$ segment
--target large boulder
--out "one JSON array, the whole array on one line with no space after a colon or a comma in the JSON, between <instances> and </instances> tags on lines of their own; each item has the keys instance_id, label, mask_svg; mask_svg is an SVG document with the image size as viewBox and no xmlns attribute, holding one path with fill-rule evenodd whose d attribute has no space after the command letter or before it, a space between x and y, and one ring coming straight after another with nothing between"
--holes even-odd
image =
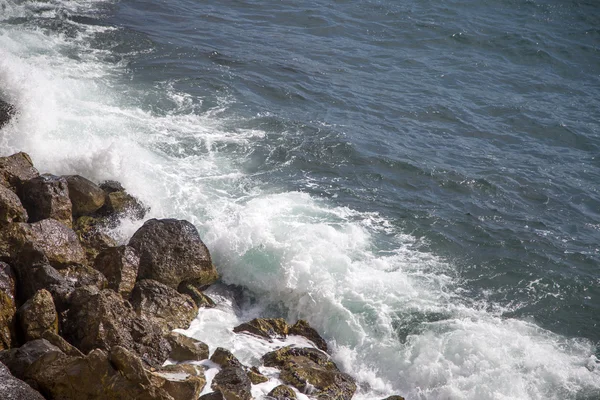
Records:
<instances>
[{"instance_id":1,"label":"large boulder","mask_svg":"<svg viewBox=\"0 0 600 400\"><path fill-rule=\"evenodd\" d=\"M188 364L176 364L162 367L158 371L150 373L150 380L156 387L164 390L168 393L175 399L187 400L198 399L202 390L206 384L206 380L203 368Z\"/></svg>"},{"instance_id":2,"label":"large boulder","mask_svg":"<svg viewBox=\"0 0 600 400\"><path fill-rule=\"evenodd\" d=\"M45 174L26 181L23 185L20 194L21 199L28 213L30 222L35 222L50 218L57 220L69 227L72 227L72 205L69 196L68 185L65 178L49 174Z\"/></svg>"},{"instance_id":3,"label":"large boulder","mask_svg":"<svg viewBox=\"0 0 600 400\"><path fill-rule=\"evenodd\" d=\"M136 252L132 247L127 246L109 247L101 252L96 256L94 263L94 268L102 273L107 279L109 288L121 294L124 298L128 298L132 291L136 282L139 265L139 258Z\"/></svg>"},{"instance_id":4,"label":"large boulder","mask_svg":"<svg viewBox=\"0 0 600 400\"><path fill-rule=\"evenodd\" d=\"M4 364L0 363L0 398L4 400L45 400L41 394L33 389L28 384L21 380L14 377L9 370Z\"/></svg>"},{"instance_id":5,"label":"large boulder","mask_svg":"<svg viewBox=\"0 0 600 400\"><path fill-rule=\"evenodd\" d=\"M298 320L294 325L290 327L288 334L291 335L297 335L302 336L310 340L320 349L326 352L328 351L327 343L319 334L316 330L309 325L307 321L303 320Z\"/></svg>"},{"instance_id":6,"label":"large boulder","mask_svg":"<svg viewBox=\"0 0 600 400\"><path fill-rule=\"evenodd\" d=\"M34 167L33 163L28 154L21 152L7 157L0 157L0 185L4 186L12 190L18 194L24 182L25 182L40 175Z\"/></svg>"},{"instance_id":7,"label":"large boulder","mask_svg":"<svg viewBox=\"0 0 600 400\"><path fill-rule=\"evenodd\" d=\"M217 364L223 368L226 367L243 367L240 361L228 350L222 347L218 347L213 354L210 359L213 363Z\"/></svg>"},{"instance_id":8,"label":"large boulder","mask_svg":"<svg viewBox=\"0 0 600 400\"><path fill-rule=\"evenodd\" d=\"M15 299L16 291L16 284L14 272L8 264L0 262L0 350L8 349L14 346L15 342L15 325L16 303Z\"/></svg>"},{"instance_id":9,"label":"large boulder","mask_svg":"<svg viewBox=\"0 0 600 400\"><path fill-rule=\"evenodd\" d=\"M92 286L85 286L76 289L71 297L70 307L65 321L63 325L63 333L66 339L84 353L96 348L108 350L114 346L121 346L138 354L145 363L151 366L160 366L169 356L171 348L167 340L163 338L161 328L154 322L141 317L136 314L129 302L125 301L120 295L110 289L100 290Z\"/></svg>"},{"instance_id":10,"label":"large boulder","mask_svg":"<svg viewBox=\"0 0 600 400\"><path fill-rule=\"evenodd\" d=\"M211 386L213 390L222 393L223 397L228 400L249 400L252 398L251 389L251 382L242 367L225 367L218 372L213 379Z\"/></svg>"},{"instance_id":11,"label":"large boulder","mask_svg":"<svg viewBox=\"0 0 600 400\"><path fill-rule=\"evenodd\" d=\"M29 368L34 362L47 353L52 353L61 352L59 348L55 346L43 339L37 339L26 343L22 346L18 348L14 348L7 350L0 351L0 362L7 366L15 377L23 380L27 380L26 373Z\"/></svg>"},{"instance_id":12,"label":"large boulder","mask_svg":"<svg viewBox=\"0 0 600 400\"><path fill-rule=\"evenodd\" d=\"M117 191L106 194L105 206L100 212L105 214L119 216L127 215L128 216L137 219L142 219L146 214L148 210L138 199L124 191Z\"/></svg>"},{"instance_id":13,"label":"large boulder","mask_svg":"<svg viewBox=\"0 0 600 400\"><path fill-rule=\"evenodd\" d=\"M130 246L136 249L140 257L139 279L153 279L176 289L182 281L193 281L201 285L210 285L219 277L212 262L209 251L202 241L194 225L184 220L166 219L160 220L152 219L145 222L143 226L134 234L129 243Z\"/></svg>"},{"instance_id":14,"label":"large boulder","mask_svg":"<svg viewBox=\"0 0 600 400\"><path fill-rule=\"evenodd\" d=\"M177 362L190 361L200 361L209 358L209 347L203 342L176 332L172 332L166 337L172 349L169 358Z\"/></svg>"},{"instance_id":15,"label":"large boulder","mask_svg":"<svg viewBox=\"0 0 600 400\"><path fill-rule=\"evenodd\" d=\"M81 216L75 220L73 227L85 252L89 264L93 265L98 254L106 249L117 246L117 242L105 232L106 227L112 222L104 218L99 218L87 216Z\"/></svg>"},{"instance_id":16,"label":"large boulder","mask_svg":"<svg viewBox=\"0 0 600 400\"><path fill-rule=\"evenodd\" d=\"M269 339L272 338L285 338L289 332L289 327L285 320L281 318L257 318L250 321L234 327L233 331L237 333L244 332Z\"/></svg>"},{"instance_id":17,"label":"large boulder","mask_svg":"<svg viewBox=\"0 0 600 400\"><path fill-rule=\"evenodd\" d=\"M49 331L58 334L58 317L53 300L52 296L46 289L41 289L31 298L24 303L19 309L17 313L21 329L25 337L25 341L28 341L42 338L44 332Z\"/></svg>"},{"instance_id":18,"label":"large boulder","mask_svg":"<svg viewBox=\"0 0 600 400\"><path fill-rule=\"evenodd\" d=\"M263 355L264 366L280 369L279 378L285 383L292 385L303 393L310 389L313 395L320 399L329 399L350 400L356 390L356 385L353 378L347 374L341 372L327 354L314 348L304 348L286 347Z\"/></svg>"},{"instance_id":19,"label":"large boulder","mask_svg":"<svg viewBox=\"0 0 600 400\"><path fill-rule=\"evenodd\" d=\"M28 218L28 215L19 198L12 190L0 185L0 225L5 225L12 222L27 222Z\"/></svg>"},{"instance_id":20,"label":"large boulder","mask_svg":"<svg viewBox=\"0 0 600 400\"><path fill-rule=\"evenodd\" d=\"M181 294L175 290L157 281L149 279L145 279L137 282L131 294L130 302L137 313L143 318L155 321L161 328L164 335L176 328L187 329L192 320L196 317L198 310L197 306L188 295Z\"/></svg>"},{"instance_id":21,"label":"large boulder","mask_svg":"<svg viewBox=\"0 0 600 400\"><path fill-rule=\"evenodd\" d=\"M68 186L68 192L72 205L73 216L90 215L100 209L105 204L105 192L100 187L89 180L78 175L65 176Z\"/></svg>"}]
</instances>

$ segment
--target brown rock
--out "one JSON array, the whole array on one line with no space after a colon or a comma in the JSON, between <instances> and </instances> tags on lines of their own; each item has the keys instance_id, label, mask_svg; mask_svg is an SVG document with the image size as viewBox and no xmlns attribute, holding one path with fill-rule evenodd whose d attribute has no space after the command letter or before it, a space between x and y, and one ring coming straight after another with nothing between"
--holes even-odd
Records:
<instances>
[{"instance_id":1,"label":"brown rock","mask_svg":"<svg viewBox=\"0 0 600 400\"><path fill-rule=\"evenodd\" d=\"M31 365L42 356L47 353L62 353L58 348L42 338L37 340L30 341L18 348L13 348L8 350L0 351L0 361L9 368L12 374L19 379L26 380L26 372Z\"/></svg>"},{"instance_id":2,"label":"brown rock","mask_svg":"<svg viewBox=\"0 0 600 400\"><path fill-rule=\"evenodd\" d=\"M190 323L196 316L198 312L197 306L189 296L182 294L171 288L159 282L149 279L145 279L136 283L131 295L130 301L135 311L143 318L154 321L161 327L163 334L167 334L174 329L179 328L184 329L188 328Z\"/></svg>"},{"instance_id":3,"label":"brown rock","mask_svg":"<svg viewBox=\"0 0 600 400\"><path fill-rule=\"evenodd\" d=\"M269 379L261 373L260 372L257 367L252 367L246 371L247 375L250 380L252 384L256 385L262 383L267 382Z\"/></svg>"},{"instance_id":4,"label":"brown rock","mask_svg":"<svg viewBox=\"0 0 600 400\"><path fill-rule=\"evenodd\" d=\"M228 350L222 347L218 347L213 354L210 359L213 362L223 367L237 367L242 368L243 366L239 360Z\"/></svg>"},{"instance_id":5,"label":"brown rock","mask_svg":"<svg viewBox=\"0 0 600 400\"><path fill-rule=\"evenodd\" d=\"M312 348L302 348L286 347L263 355L264 366L279 368L280 372L280 379L284 382L293 386L304 393L310 388L313 395L320 399L329 399L350 400L356 390L356 385L353 378L339 370L334 362L322 351Z\"/></svg>"},{"instance_id":6,"label":"brown rock","mask_svg":"<svg viewBox=\"0 0 600 400\"><path fill-rule=\"evenodd\" d=\"M50 218L57 220L69 227L72 227L72 208L67 182L65 178L48 174L45 174L26 181L23 185L20 194L22 202L28 213L30 222L35 222Z\"/></svg>"},{"instance_id":7,"label":"brown rock","mask_svg":"<svg viewBox=\"0 0 600 400\"><path fill-rule=\"evenodd\" d=\"M171 395L174 399L189 400L198 398L202 390L206 384L206 381L202 367L199 368L190 364L177 364L163 367L150 375L150 380L155 386L164 390Z\"/></svg>"},{"instance_id":8,"label":"brown rock","mask_svg":"<svg viewBox=\"0 0 600 400\"><path fill-rule=\"evenodd\" d=\"M41 289L31 298L20 307L17 313L22 331L25 336L25 341L28 341L42 338L44 332L49 331L58 334L58 317L51 294L46 289Z\"/></svg>"},{"instance_id":9,"label":"brown rock","mask_svg":"<svg viewBox=\"0 0 600 400\"><path fill-rule=\"evenodd\" d=\"M296 394L293 389L285 385L280 385L271 390L268 394L268 396L270 396L277 400L282 400L297 399Z\"/></svg>"},{"instance_id":10,"label":"brown rock","mask_svg":"<svg viewBox=\"0 0 600 400\"><path fill-rule=\"evenodd\" d=\"M176 332L171 332L166 338L170 343L172 350L168 358L178 362L187 361L198 361L208 359L209 355L209 350L208 345L195 339Z\"/></svg>"},{"instance_id":11,"label":"brown rock","mask_svg":"<svg viewBox=\"0 0 600 400\"><path fill-rule=\"evenodd\" d=\"M67 355L77 357L83 357L84 355L83 353L69 343L63 338L54 332L47 330L42 333L42 339L46 340L51 344L55 346Z\"/></svg>"},{"instance_id":12,"label":"brown rock","mask_svg":"<svg viewBox=\"0 0 600 400\"><path fill-rule=\"evenodd\" d=\"M216 306L215 302L209 297L203 293L197 285L192 282L182 282L178 288L178 292L189 295L195 302L198 308L212 308Z\"/></svg>"},{"instance_id":13,"label":"brown rock","mask_svg":"<svg viewBox=\"0 0 600 400\"><path fill-rule=\"evenodd\" d=\"M4 364L0 363L0 397L4 400L45 400L43 396L22 380L15 378Z\"/></svg>"},{"instance_id":14,"label":"brown rock","mask_svg":"<svg viewBox=\"0 0 600 400\"><path fill-rule=\"evenodd\" d=\"M114 346L111 350L109 355L111 363L119 371L129 380L135 382L139 382L146 385L150 383L150 378L140 358L132 352L121 346Z\"/></svg>"},{"instance_id":15,"label":"brown rock","mask_svg":"<svg viewBox=\"0 0 600 400\"><path fill-rule=\"evenodd\" d=\"M13 222L27 222L28 218L28 214L17 195L12 190L0 185L0 225L4 225Z\"/></svg>"},{"instance_id":16,"label":"brown rock","mask_svg":"<svg viewBox=\"0 0 600 400\"><path fill-rule=\"evenodd\" d=\"M139 258L133 248L128 246L119 246L105 249L96 256L94 263L94 268L102 273L108 280L109 288L121 294L124 298L128 298L135 285L139 264Z\"/></svg>"},{"instance_id":17,"label":"brown rock","mask_svg":"<svg viewBox=\"0 0 600 400\"><path fill-rule=\"evenodd\" d=\"M36 177L40 174L38 172L34 167L31 159L28 154L22 152L6 157L0 157L0 184L12 190L18 194L24 182Z\"/></svg>"},{"instance_id":18,"label":"brown rock","mask_svg":"<svg viewBox=\"0 0 600 400\"><path fill-rule=\"evenodd\" d=\"M237 333L244 332L270 339L271 338L283 338L287 336L289 329L289 327L285 320L281 318L257 318L242 324L234 328L233 331Z\"/></svg>"},{"instance_id":19,"label":"brown rock","mask_svg":"<svg viewBox=\"0 0 600 400\"><path fill-rule=\"evenodd\" d=\"M16 340L15 331L15 324L16 304L15 299L16 289L15 276L10 266L6 263L0 262L0 350L8 349L14 346Z\"/></svg>"},{"instance_id":20,"label":"brown rock","mask_svg":"<svg viewBox=\"0 0 600 400\"><path fill-rule=\"evenodd\" d=\"M392 395L394 396L390 396L382 400L405 400L405 398L401 396L397 395Z\"/></svg>"},{"instance_id":21,"label":"brown rock","mask_svg":"<svg viewBox=\"0 0 600 400\"><path fill-rule=\"evenodd\" d=\"M121 191L125 191L124 187L122 186L120 182L112 180L107 180L99 185L100 188L107 194L108 194Z\"/></svg>"},{"instance_id":22,"label":"brown rock","mask_svg":"<svg viewBox=\"0 0 600 400\"><path fill-rule=\"evenodd\" d=\"M114 215L126 215L136 219L143 219L148 210L138 199L124 191L116 191L107 194L105 204L103 211L105 214Z\"/></svg>"},{"instance_id":23,"label":"brown rock","mask_svg":"<svg viewBox=\"0 0 600 400\"><path fill-rule=\"evenodd\" d=\"M134 234L130 241L129 245L136 249L140 258L139 279L154 279L175 289L184 281L193 281L199 285L209 285L217 279L218 275L212 263L209 251L201 240L196 228L188 221L169 219L160 220L152 219L145 222L143 226Z\"/></svg>"},{"instance_id":24,"label":"brown rock","mask_svg":"<svg viewBox=\"0 0 600 400\"><path fill-rule=\"evenodd\" d=\"M239 367L226 367L217 373L212 382L211 387L213 390L221 392L224 398L228 400L249 400L252 398L251 391L251 383L243 368Z\"/></svg>"},{"instance_id":25,"label":"brown rock","mask_svg":"<svg viewBox=\"0 0 600 400\"><path fill-rule=\"evenodd\" d=\"M326 352L328 351L327 343L325 341L314 328L313 328L304 320L298 320L289 330L289 335L297 335L302 336L310 340L320 349Z\"/></svg>"},{"instance_id":26,"label":"brown rock","mask_svg":"<svg viewBox=\"0 0 600 400\"><path fill-rule=\"evenodd\" d=\"M104 232L104 230L111 222L102 218L98 218L86 216L82 216L77 219L74 224L74 229L83 247L89 264L93 265L98 254L106 249L117 246L117 244L115 240Z\"/></svg>"},{"instance_id":27,"label":"brown rock","mask_svg":"<svg viewBox=\"0 0 600 400\"><path fill-rule=\"evenodd\" d=\"M89 180L78 175L65 176L68 186L69 197L71 201L73 216L90 215L100 209L105 204L105 192L98 186Z\"/></svg>"}]
</instances>

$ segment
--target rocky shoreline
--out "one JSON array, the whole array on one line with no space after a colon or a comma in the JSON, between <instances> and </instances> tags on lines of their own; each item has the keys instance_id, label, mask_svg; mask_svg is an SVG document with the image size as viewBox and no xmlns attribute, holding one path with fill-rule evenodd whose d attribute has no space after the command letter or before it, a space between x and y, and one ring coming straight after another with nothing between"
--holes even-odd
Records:
<instances>
[{"instance_id":1,"label":"rocky shoreline","mask_svg":"<svg viewBox=\"0 0 600 400\"><path fill-rule=\"evenodd\" d=\"M234 328L235 333L270 340L291 335L304 336L314 347L284 346L263 355L262 365L244 366L229 350L222 348L210 349L203 342L172 331L187 328L202 307L214 307L216 303L202 292L218 280L218 273L195 227L187 221L171 219L148 219L125 245L119 245L105 232L127 214L141 220L148 210L116 181L98 185L79 175L61 176L39 173L26 153L0 158L0 398L14 400L45 399L152 399L171 400L210 399L247 400L252 398L252 387L268 380L261 368L276 368L279 381L285 382L269 392L266 398L279 399L295 398L301 393L311 398L350 400L356 391L355 379L339 370L327 353L327 344L306 321L300 320L291 326L283 319L253 319ZM209 360L220 370L209 382L197 361Z\"/></svg>"}]
</instances>

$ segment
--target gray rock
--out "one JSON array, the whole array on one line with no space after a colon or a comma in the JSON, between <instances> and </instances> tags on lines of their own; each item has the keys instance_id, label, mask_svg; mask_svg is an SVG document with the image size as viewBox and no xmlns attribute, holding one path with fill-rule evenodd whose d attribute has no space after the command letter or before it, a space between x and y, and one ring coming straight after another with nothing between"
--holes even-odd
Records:
<instances>
[{"instance_id":1,"label":"gray rock","mask_svg":"<svg viewBox=\"0 0 600 400\"><path fill-rule=\"evenodd\" d=\"M4 400L45 400L43 396L32 388L26 383L14 377L9 370L4 364L0 363L0 398Z\"/></svg>"},{"instance_id":2,"label":"gray rock","mask_svg":"<svg viewBox=\"0 0 600 400\"><path fill-rule=\"evenodd\" d=\"M60 349L43 339L37 339L26 343L22 346L18 348L13 348L8 350L0 351L0 362L7 366L15 377L26 380L26 372L31 365L46 353L53 352L62 353Z\"/></svg>"},{"instance_id":3,"label":"gray rock","mask_svg":"<svg viewBox=\"0 0 600 400\"><path fill-rule=\"evenodd\" d=\"M49 174L45 174L26 181L23 185L20 194L22 202L28 213L30 222L35 222L50 218L60 221L68 227L72 227L72 208L71 201L69 197L68 185L65 178Z\"/></svg>"}]
</instances>

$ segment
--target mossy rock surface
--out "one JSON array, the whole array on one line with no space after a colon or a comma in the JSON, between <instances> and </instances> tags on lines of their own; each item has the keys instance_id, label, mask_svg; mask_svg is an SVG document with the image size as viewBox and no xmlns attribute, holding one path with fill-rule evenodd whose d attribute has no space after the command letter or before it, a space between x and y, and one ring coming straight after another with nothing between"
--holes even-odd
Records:
<instances>
[{"instance_id":1,"label":"mossy rock surface","mask_svg":"<svg viewBox=\"0 0 600 400\"><path fill-rule=\"evenodd\" d=\"M257 318L237 326L232 330L237 333L244 332L269 339L274 338L285 338L289 331L289 327L286 321L281 318Z\"/></svg>"}]
</instances>

